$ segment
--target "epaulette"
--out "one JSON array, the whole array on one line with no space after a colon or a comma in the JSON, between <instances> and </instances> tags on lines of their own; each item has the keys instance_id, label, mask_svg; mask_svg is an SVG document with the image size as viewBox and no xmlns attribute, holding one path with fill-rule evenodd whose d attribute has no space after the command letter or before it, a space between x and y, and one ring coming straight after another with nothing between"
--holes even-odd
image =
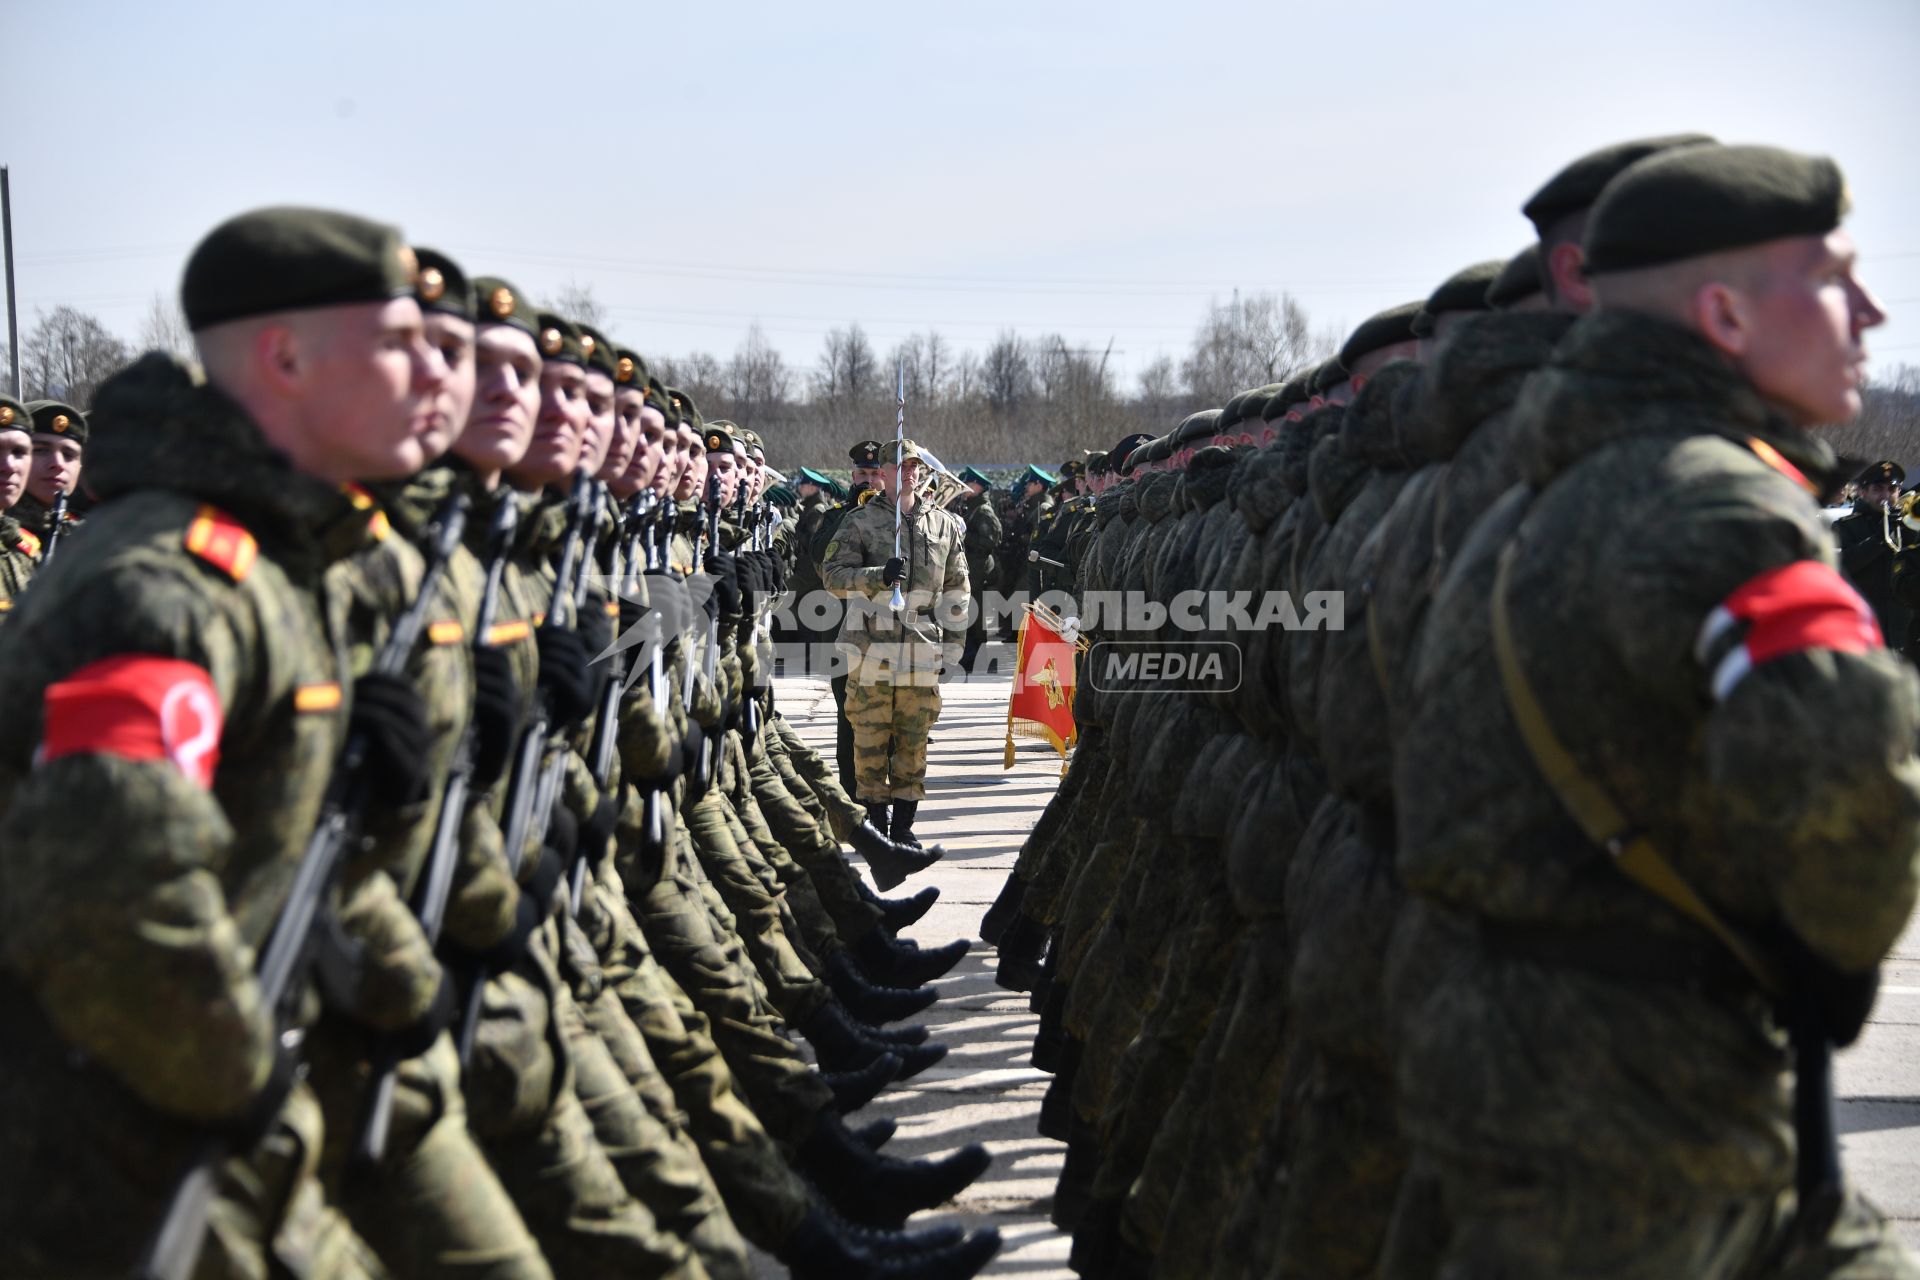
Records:
<instances>
[{"instance_id":1,"label":"epaulette","mask_svg":"<svg viewBox=\"0 0 1920 1280\"><path fill-rule=\"evenodd\" d=\"M42 552L42 544L37 534L22 527L18 532L18 547L29 556L37 560Z\"/></svg>"},{"instance_id":2,"label":"epaulette","mask_svg":"<svg viewBox=\"0 0 1920 1280\"><path fill-rule=\"evenodd\" d=\"M183 540L185 548L222 571L236 583L243 582L250 572L257 558L257 541L234 517L212 506L202 504L188 527Z\"/></svg>"},{"instance_id":3,"label":"epaulette","mask_svg":"<svg viewBox=\"0 0 1920 1280\"><path fill-rule=\"evenodd\" d=\"M391 526L387 515L379 506L372 493L358 484L350 482L343 486L343 491L356 511L368 512L368 532L375 541L383 541L391 534Z\"/></svg>"}]
</instances>

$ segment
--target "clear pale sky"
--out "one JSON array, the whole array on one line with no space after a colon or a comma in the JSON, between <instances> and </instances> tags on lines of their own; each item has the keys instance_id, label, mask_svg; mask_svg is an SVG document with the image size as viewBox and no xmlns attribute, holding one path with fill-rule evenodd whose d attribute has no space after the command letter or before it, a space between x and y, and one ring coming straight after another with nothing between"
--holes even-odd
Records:
<instances>
[{"instance_id":1,"label":"clear pale sky","mask_svg":"<svg viewBox=\"0 0 1920 1280\"><path fill-rule=\"evenodd\" d=\"M1531 237L1518 206L1557 167L1586 149L1622 138L1691 129L1833 154L1849 174L1864 277L1895 317L1870 340L1877 367L1920 358L1920 0L1616 0L1595 4L1349 0L1342 4L1107 3L535 5L523 3L0 0L0 46L9 75L0 118L0 162L11 167L21 323L62 302L93 312L131 341L155 292L172 294L190 245L223 216L267 202L324 204L396 220L412 238L540 295L574 279L611 307L613 336L646 353L731 352L755 319L795 364L811 365L827 328L859 320L880 347L931 326L960 346L982 347L1003 326L1116 349L1128 375L1162 352L1179 358L1208 302L1240 291L1291 290L1319 323L1347 329L1375 310L1421 295L1463 264L1513 253Z\"/></svg>"}]
</instances>

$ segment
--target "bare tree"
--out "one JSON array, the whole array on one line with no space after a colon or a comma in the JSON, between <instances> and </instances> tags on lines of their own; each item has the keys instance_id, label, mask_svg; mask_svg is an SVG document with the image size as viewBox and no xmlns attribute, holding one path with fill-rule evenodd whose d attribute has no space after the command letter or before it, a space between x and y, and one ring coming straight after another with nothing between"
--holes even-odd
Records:
<instances>
[{"instance_id":1,"label":"bare tree","mask_svg":"<svg viewBox=\"0 0 1920 1280\"><path fill-rule=\"evenodd\" d=\"M50 313L38 313L35 326L22 345L23 388L27 398L60 398L83 409L89 407L98 386L132 359L127 346L103 326L97 318L68 306L59 306Z\"/></svg>"},{"instance_id":2,"label":"bare tree","mask_svg":"<svg viewBox=\"0 0 1920 1280\"><path fill-rule=\"evenodd\" d=\"M183 360L193 360L197 354L190 330L178 304L156 292L140 328L139 347L142 351L159 350L167 352Z\"/></svg>"},{"instance_id":3,"label":"bare tree","mask_svg":"<svg viewBox=\"0 0 1920 1280\"><path fill-rule=\"evenodd\" d=\"M592 286L570 280L543 305L544 309L554 312L578 324L590 325L604 330L607 320L607 310L594 294Z\"/></svg>"},{"instance_id":4,"label":"bare tree","mask_svg":"<svg viewBox=\"0 0 1920 1280\"><path fill-rule=\"evenodd\" d=\"M769 342L760 326L755 322L723 372L720 380L732 418L743 426L753 426L756 421L767 421L787 401L792 391L793 374L781 355Z\"/></svg>"},{"instance_id":5,"label":"bare tree","mask_svg":"<svg viewBox=\"0 0 1920 1280\"><path fill-rule=\"evenodd\" d=\"M1862 412L1851 422L1823 432L1823 437L1840 454L1863 464L1886 459L1899 462L1911 478L1920 480L1920 366L1901 364L1870 381L1861 388Z\"/></svg>"},{"instance_id":6,"label":"bare tree","mask_svg":"<svg viewBox=\"0 0 1920 1280\"><path fill-rule=\"evenodd\" d=\"M1150 423L1163 424L1171 421L1179 408L1180 394L1179 381L1173 359L1169 356L1162 355L1146 365L1137 376L1139 395L1136 407L1140 415Z\"/></svg>"},{"instance_id":7,"label":"bare tree","mask_svg":"<svg viewBox=\"0 0 1920 1280\"><path fill-rule=\"evenodd\" d=\"M870 341L857 323L843 330L836 327L828 332L811 381L815 400L825 407L829 419L839 423L858 417L864 402L877 396L880 386L877 360Z\"/></svg>"},{"instance_id":8,"label":"bare tree","mask_svg":"<svg viewBox=\"0 0 1920 1280\"><path fill-rule=\"evenodd\" d=\"M1312 333L1306 310L1289 294L1261 294L1212 305L1197 332L1181 371L1185 382L1203 405L1220 405L1239 391L1278 382L1332 352L1338 339Z\"/></svg>"},{"instance_id":9,"label":"bare tree","mask_svg":"<svg viewBox=\"0 0 1920 1280\"><path fill-rule=\"evenodd\" d=\"M993 414L1004 418L1013 416L1035 392L1035 373L1027 342L1012 330L1001 332L982 359L980 371L982 391Z\"/></svg>"}]
</instances>

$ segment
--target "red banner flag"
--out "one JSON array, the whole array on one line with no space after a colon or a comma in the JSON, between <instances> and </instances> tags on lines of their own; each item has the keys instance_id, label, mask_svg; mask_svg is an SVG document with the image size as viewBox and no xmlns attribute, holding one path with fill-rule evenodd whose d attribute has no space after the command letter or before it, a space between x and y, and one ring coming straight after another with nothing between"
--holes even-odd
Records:
<instances>
[{"instance_id":1,"label":"red banner flag","mask_svg":"<svg viewBox=\"0 0 1920 1280\"><path fill-rule=\"evenodd\" d=\"M1029 606L1023 618L1017 642L1017 664L1010 698L1004 768L1014 767L1015 735L1046 738L1064 758L1076 735L1072 706L1074 694L1077 638L1069 638L1065 624L1049 610Z\"/></svg>"}]
</instances>

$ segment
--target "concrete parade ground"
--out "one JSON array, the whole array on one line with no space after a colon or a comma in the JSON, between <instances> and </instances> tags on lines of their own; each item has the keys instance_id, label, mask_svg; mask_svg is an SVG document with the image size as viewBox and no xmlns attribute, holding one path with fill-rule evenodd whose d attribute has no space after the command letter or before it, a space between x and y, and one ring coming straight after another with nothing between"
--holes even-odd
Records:
<instances>
[{"instance_id":1,"label":"concrete parade ground","mask_svg":"<svg viewBox=\"0 0 1920 1280\"><path fill-rule=\"evenodd\" d=\"M948 1058L906 1085L891 1086L852 1120L895 1117L900 1129L885 1151L902 1157L942 1155L970 1141L982 1141L994 1155L994 1166L952 1205L916 1216L912 1225L952 1219L970 1227L997 1226L1006 1243L984 1275L1067 1280L1070 1242L1047 1218L1066 1147L1035 1132L1038 1111L1050 1077L1028 1063L1037 1020L1025 998L994 985L995 952L978 940L978 922L1013 866L1022 842L1059 784L1061 761L1048 744L1021 737L1014 770L1002 770L1009 680L1004 676L942 686L943 708L929 750L928 795L914 829L923 841L945 845L947 858L893 892L899 895L929 883L941 888L940 901L906 935L929 947L960 937L973 940L973 950L951 974L935 983L942 999L923 1016L935 1039L951 1046ZM1880 1000L1862 1040L1837 1056L1838 1123L1847 1175L1892 1219L1910 1245L1920 1251L1920 934L1911 926L1885 969ZM832 760L836 706L825 679L782 677L776 681L776 706L806 740ZM762 1274L777 1278L783 1271L763 1257Z\"/></svg>"}]
</instances>

